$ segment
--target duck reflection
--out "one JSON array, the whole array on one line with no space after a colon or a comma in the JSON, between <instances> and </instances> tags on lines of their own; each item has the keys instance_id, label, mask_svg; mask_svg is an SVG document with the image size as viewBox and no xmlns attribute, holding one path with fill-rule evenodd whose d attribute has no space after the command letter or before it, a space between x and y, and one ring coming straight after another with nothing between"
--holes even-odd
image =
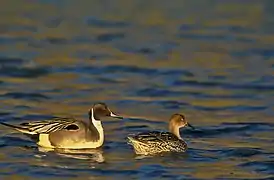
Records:
<instances>
[{"instance_id":1,"label":"duck reflection","mask_svg":"<svg viewBox=\"0 0 274 180\"><path fill-rule=\"evenodd\" d=\"M47 152L53 152L60 156L64 157L77 159L84 160L91 160L95 162L101 163L105 162L105 159L103 155L103 151L101 148L93 149L55 149L40 147L38 147L38 149L39 151L44 153Z\"/></svg>"}]
</instances>

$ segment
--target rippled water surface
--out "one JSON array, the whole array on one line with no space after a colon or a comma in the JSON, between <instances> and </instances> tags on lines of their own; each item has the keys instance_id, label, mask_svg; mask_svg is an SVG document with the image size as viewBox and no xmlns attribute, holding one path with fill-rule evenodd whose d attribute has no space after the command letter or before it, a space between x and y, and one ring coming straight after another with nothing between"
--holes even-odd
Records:
<instances>
[{"instance_id":1,"label":"rippled water surface","mask_svg":"<svg viewBox=\"0 0 274 180\"><path fill-rule=\"evenodd\" d=\"M267 0L257 1L212 1L186 1L182 0L166 1L127 0L111 1L57 1L43 0L37 1L3 0L0 9L0 42L1 46L0 61L0 121L12 123L47 119L56 116L73 116L84 119L88 118L87 112L93 103L99 101L106 102L113 111L127 117L123 121L107 119L103 122L107 140L102 148L93 152L48 152L42 149L23 135L0 125L0 177L7 179L140 179L274 179L274 143L273 136L274 126L273 122L274 110L274 23L274 1ZM128 134L153 130L166 130L168 117L175 112L184 113L187 118L197 129L184 129L180 131L190 147L186 153L149 157L141 157L135 156L130 146L126 143L125 138Z\"/></svg>"}]
</instances>

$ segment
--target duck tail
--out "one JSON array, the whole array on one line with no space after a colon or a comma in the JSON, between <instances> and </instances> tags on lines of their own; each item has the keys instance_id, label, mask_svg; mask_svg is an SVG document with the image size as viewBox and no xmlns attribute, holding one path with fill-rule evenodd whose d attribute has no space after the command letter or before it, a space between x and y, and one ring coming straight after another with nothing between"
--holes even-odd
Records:
<instances>
[{"instance_id":1,"label":"duck tail","mask_svg":"<svg viewBox=\"0 0 274 180\"><path fill-rule=\"evenodd\" d=\"M128 138L127 136L127 142L128 144L133 145L134 139L134 138L129 136Z\"/></svg>"},{"instance_id":2,"label":"duck tail","mask_svg":"<svg viewBox=\"0 0 274 180\"><path fill-rule=\"evenodd\" d=\"M0 122L0 124L1 124L8 127L15 129L18 131L19 131L26 134L32 134L34 133L28 130L30 129L23 127L19 126L6 123L2 122Z\"/></svg>"}]
</instances>

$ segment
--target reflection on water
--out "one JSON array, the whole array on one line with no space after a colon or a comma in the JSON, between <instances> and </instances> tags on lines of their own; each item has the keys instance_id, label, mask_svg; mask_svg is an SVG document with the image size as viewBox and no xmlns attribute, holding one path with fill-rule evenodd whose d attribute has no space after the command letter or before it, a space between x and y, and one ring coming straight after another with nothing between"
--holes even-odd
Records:
<instances>
[{"instance_id":1,"label":"reflection on water","mask_svg":"<svg viewBox=\"0 0 274 180\"><path fill-rule=\"evenodd\" d=\"M64 157L79 159L84 160L89 160L100 163L104 162L105 160L103 156L103 153L101 149L83 149L79 150L63 149L49 149L41 147L38 147L38 150L45 153L53 151L57 154Z\"/></svg>"},{"instance_id":2,"label":"reflection on water","mask_svg":"<svg viewBox=\"0 0 274 180\"><path fill-rule=\"evenodd\" d=\"M104 101L117 113L127 117L122 121L104 119L103 124L106 134L106 141L101 153L73 153L52 151L48 152L40 151L34 142L6 127L0 127L0 178L35 179L39 178L108 179L128 178L146 179L150 178L179 179L273 179L273 147L274 85L273 14L272 6L274 1L203 1L199 2L182 0L170 2L161 0L156 2L143 0L95 1L51 1L47 0L31 2L7 0L1 4L0 42L1 46L0 63L0 97L1 103L0 120L12 123L47 119L56 116L72 116L83 119L88 119L87 111L95 101ZM198 128L194 131L183 129L181 133L190 147L186 153L143 158L135 156L132 149L126 142L125 138L129 134L153 130L166 130L169 117L174 113L183 113L191 124Z\"/></svg>"}]
</instances>

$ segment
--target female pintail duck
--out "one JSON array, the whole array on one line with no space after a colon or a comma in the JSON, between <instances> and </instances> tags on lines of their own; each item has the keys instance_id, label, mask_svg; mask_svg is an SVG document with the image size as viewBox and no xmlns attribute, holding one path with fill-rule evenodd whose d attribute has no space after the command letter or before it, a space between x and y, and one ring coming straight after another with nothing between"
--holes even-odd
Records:
<instances>
[{"instance_id":1,"label":"female pintail duck","mask_svg":"<svg viewBox=\"0 0 274 180\"><path fill-rule=\"evenodd\" d=\"M115 114L108 108L106 104L102 103L95 103L89 111L89 123L77 119L71 118L52 118L54 119L40 121L23 123L19 125L13 125L1 122L0 123L6 126L11 127L23 133L31 138L31 139L36 141L38 145L47 148L55 148L76 149L80 149L97 148L103 145L104 139L104 133L103 128L101 122L101 118L106 117L123 118Z\"/></svg>"},{"instance_id":2,"label":"female pintail duck","mask_svg":"<svg viewBox=\"0 0 274 180\"><path fill-rule=\"evenodd\" d=\"M187 145L185 141L181 138L179 130L182 127L184 127L188 126L194 129L194 127L188 123L183 115L179 114L173 114L170 119L169 122L169 131L171 132L162 132L154 131L141 133L133 136L128 137L128 143L132 145L136 154L140 154L144 155L160 153L165 152L185 152L187 149Z\"/></svg>"}]
</instances>

